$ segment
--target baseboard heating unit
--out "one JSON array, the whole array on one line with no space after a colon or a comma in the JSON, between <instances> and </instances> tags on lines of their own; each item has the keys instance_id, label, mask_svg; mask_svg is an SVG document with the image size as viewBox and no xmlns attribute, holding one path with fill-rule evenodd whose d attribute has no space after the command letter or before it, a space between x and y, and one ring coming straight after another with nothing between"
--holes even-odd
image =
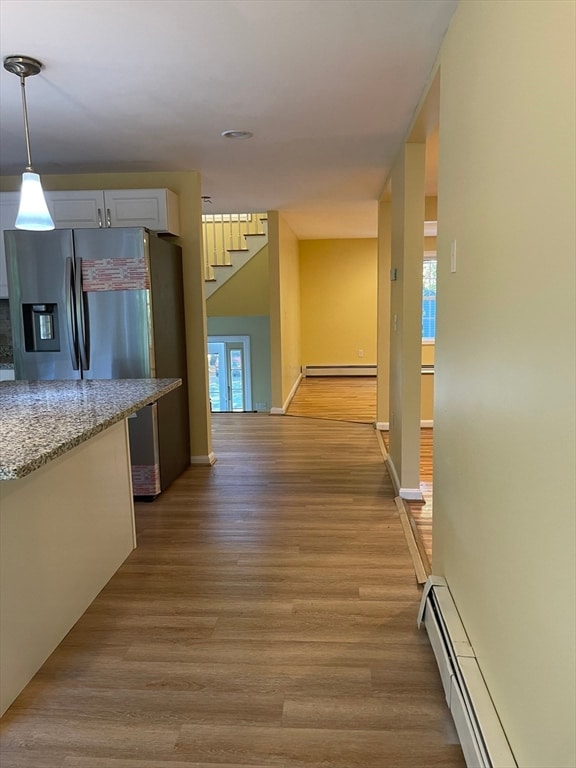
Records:
<instances>
[{"instance_id":1,"label":"baseboard heating unit","mask_svg":"<svg viewBox=\"0 0 576 768\"><path fill-rule=\"evenodd\" d=\"M430 575L425 585L418 617L418 627L425 626L436 658L448 706L451 712L468 768L518 768L512 753L463 625L445 579Z\"/></svg>"},{"instance_id":2,"label":"baseboard heating unit","mask_svg":"<svg viewBox=\"0 0 576 768\"><path fill-rule=\"evenodd\" d=\"M375 377L377 374L377 365L324 365L320 366L302 366L302 377L329 376L371 376Z\"/></svg>"}]
</instances>

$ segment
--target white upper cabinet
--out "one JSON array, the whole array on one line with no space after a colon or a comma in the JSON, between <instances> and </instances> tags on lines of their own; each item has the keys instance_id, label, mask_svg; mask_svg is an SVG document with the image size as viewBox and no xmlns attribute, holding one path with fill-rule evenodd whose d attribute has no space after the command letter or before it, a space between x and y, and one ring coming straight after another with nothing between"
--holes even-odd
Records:
<instances>
[{"instance_id":1,"label":"white upper cabinet","mask_svg":"<svg viewBox=\"0 0 576 768\"><path fill-rule=\"evenodd\" d=\"M145 227L155 232L180 235L178 196L169 189L132 189L130 190L98 190L45 192L46 200L56 228L72 228ZM8 293L4 238L3 231L13 229L19 206L20 192L1 192L0 197L0 298L6 298Z\"/></svg>"},{"instance_id":2,"label":"white upper cabinet","mask_svg":"<svg viewBox=\"0 0 576 768\"><path fill-rule=\"evenodd\" d=\"M103 228L105 224L105 211L104 192L100 190L88 190L84 191L69 191L45 192L47 203L56 228Z\"/></svg>"},{"instance_id":3,"label":"white upper cabinet","mask_svg":"<svg viewBox=\"0 0 576 768\"><path fill-rule=\"evenodd\" d=\"M180 234L178 197L169 189L139 189L137 190L112 190L104 192L106 217L106 226L119 227L129 227L142 226L156 232L165 233L176 235Z\"/></svg>"},{"instance_id":4,"label":"white upper cabinet","mask_svg":"<svg viewBox=\"0 0 576 768\"><path fill-rule=\"evenodd\" d=\"M18 191L13 193L2 193L0 196L0 298L8 298L8 293L7 276L4 238L3 234L4 230L13 229L18 211L20 194Z\"/></svg>"},{"instance_id":5,"label":"white upper cabinet","mask_svg":"<svg viewBox=\"0 0 576 768\"><path fill-rule=\"evenodd\" d=\"M156 232L176 235L180 234L178 196L169 189L135 189L130 190L99 190L52 192L45 193L56 228L79 228L144 227Z\"/></svg>"}]
</instances>

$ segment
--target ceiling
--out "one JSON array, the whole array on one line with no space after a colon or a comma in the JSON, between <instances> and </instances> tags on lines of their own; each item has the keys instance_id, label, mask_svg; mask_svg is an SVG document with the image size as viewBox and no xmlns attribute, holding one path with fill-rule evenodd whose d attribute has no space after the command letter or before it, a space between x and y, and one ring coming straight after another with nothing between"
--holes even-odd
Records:
<instances>
[{"instance_id":1,"label":"ceiling","mask_svg":"<svg viewBox=\"0 0 576 768\"><path fill-rule=\"evenodd\" d=\"M0 0L0 55L30 55L43 61L44 71L26 81L33 164L40 174L198 170L202 175L202 194L212 197L204 212L280 210L299 238L376 236L377 199L427 83L457 0ZM26 162L19 80L2 68L0 75L0 174L20 174ZM253 131L251 140L231 140L220 136L227 128Z\"/></svg>"}]
</instances>

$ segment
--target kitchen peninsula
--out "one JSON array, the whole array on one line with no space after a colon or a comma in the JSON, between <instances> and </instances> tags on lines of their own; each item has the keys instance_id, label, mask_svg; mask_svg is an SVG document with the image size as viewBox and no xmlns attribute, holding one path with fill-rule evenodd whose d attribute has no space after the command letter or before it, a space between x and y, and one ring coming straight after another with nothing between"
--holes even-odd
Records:
<instances>
[{"instance_id":1,"label":"kitchen peninsula","mask_svg":"<svg viewBox=\"0 0 576 768\"><path fill-rule=\"evenodd\" d=\"M127 422L127 417L181 385L181 379L30 381L0 382L0 714L4 712L78 619L136 545Z\"/></svg>"}]
</instances>

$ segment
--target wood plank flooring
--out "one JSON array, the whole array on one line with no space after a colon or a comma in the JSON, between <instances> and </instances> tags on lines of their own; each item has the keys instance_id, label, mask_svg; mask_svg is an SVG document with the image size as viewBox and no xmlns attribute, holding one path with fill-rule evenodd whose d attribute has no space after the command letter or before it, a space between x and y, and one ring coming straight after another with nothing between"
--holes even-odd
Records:
<instances>
[{"instance_id":1,"label":"wood plank flooring","mask_svg":"<svg viewBox=\"0 0 576 768\"><path fill-rule=\"evenodd\" d=\"M215 467L192 467L152 504L137 504L138 546L0 722L0 763L3 768L434 768L464 768L465 764L449 719L435 662L426 635L414 626L420 597L374 430L367 425L307 418L293 419L255 414L214 415Z\"/></svg>"},{"instance_id":2,"label":"wood plank flooring","mask_svg":"<svg viewBox=\"0 0 576 768\"><path fill-rule=\"evenodd\" d=\"M288 408L287 416L300 416L368 423L374 423L376 419L376 377L315 377L303 378Z\"/></svg>"},{"instance_id":3,"label":"wood plank flooring","mask_svg":"<svg viewBox=\"0 0 576 768\"><path fill-rule=\"evenodd\" d=\"M376 419L376 377L311 377L303 379L288 409L288 416L300 416L366 423L374 423ZM432 562L433 468L433 429L424 427L421 432L420 475L425 503L406 503L416 534L420 538L428 561ZM387 433L383 438L387 445Z\"/></svg>"}]
</instances>

